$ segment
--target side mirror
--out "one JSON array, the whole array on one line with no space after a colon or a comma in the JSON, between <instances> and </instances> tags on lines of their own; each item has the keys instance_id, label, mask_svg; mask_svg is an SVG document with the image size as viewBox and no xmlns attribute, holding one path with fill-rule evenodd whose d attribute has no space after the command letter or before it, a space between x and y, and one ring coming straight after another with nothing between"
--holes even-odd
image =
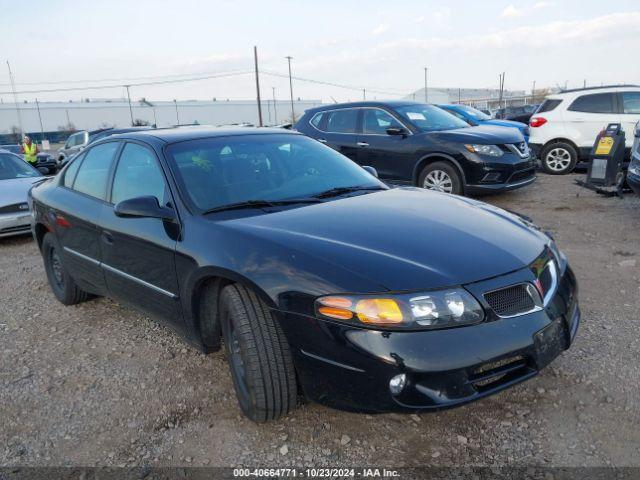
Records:
<instances>
[{"instance_id":1,"label":"side mirror","mask_svg":"<svg viewBox=\"0 0 640 480\"><path fill-rule=\"evenodd\" d=\"M395 136L400 135L404 136L408 133L406 129L402 127L391 127L386 129L386 133L389 135L393 135Z\"/></svg>"},{"instance_id":2,"label":"side mirror","mask_svg":"<svg viewBox=\"0 0 640 480\"><path fill-rule=\"evenodd\" d=\"M363 166L362 168L369 173L375 177L378 178L378 173L376 169L374 167L370 166Z\"/></svg>"},{"instance_id":3,"label":"side mirror","mask_svg":"<svg viewBox=\"0 0 640 480\"><path fill-rule=\"evenodd\" d=\"M140 218L157 218L172 221L176 220L176 215L173 209L165 207L159 205L157 198L152 196L142 196L122 201L115 205L114 210L117 217Z\"/></svg>"}]
</instances>

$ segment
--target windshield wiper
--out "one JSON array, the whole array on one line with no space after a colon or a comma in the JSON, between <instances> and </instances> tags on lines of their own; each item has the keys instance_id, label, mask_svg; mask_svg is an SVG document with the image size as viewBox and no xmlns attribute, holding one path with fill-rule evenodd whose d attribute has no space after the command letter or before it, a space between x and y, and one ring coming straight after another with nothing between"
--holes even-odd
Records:
<instances>
[{"instance_id":1,"label":"windshield wiper","mask_svg":"<svg viewBox=\"0 0 640 480\"><path fill-rule=\"evenodd\" d=\"M314 195L312 197L319 198L324 198L342 195L343 194L359 191L365 191L386 190L386 188L379 186L350 186L346 187L338 187L327 190Z\"/></svg>"},{"instance_id":2,"label":"windshield wiper","mask_svg":"<svg viewBox=\"0 0 640 480\"><path fill-rule=\"evenodd\" d=\"M264 200L258 199L245 201L223 205L206 210L201 213L205 214L229 210L248 208L257 208L272 207L302 203L322 203L321 199L314 197L307 198L303 198L280 200Z\"/></svg>"}]
</instances>

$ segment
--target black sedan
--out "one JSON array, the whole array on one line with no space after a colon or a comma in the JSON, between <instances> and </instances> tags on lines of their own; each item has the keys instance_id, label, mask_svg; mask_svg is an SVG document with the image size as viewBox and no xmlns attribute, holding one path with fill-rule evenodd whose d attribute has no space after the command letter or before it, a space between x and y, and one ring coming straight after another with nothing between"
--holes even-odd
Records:
<instances>
[{"instance_id":1,"label":"black sedan","mask_svg":"<svg viewBox=\"0 0 640 480\"><path fill-rule=\"evenodd\" d=\"M464 121L444 110L432 105L402 101L364 102L325 106L307 110L296 125L297 130L337 150L361 165L368 165L376 168L383 180L396 184L414 185L441 192L472 195L516 189L531 184L535 179L535 163L523 136L517 129L492 126L470 126Z\"/></svg>"},{"instance_id":2,"label":"black sedan","mask_svg":"<svg viewBox=\"0 0 640 480\"><path fill-rule=\"evenodd\" d=\"M165 320L206 353L225 346L239 403L245 415L258 422L278 418L295 407L298 391L315 401L343 409L359 411L415 411L453 407L491 394L534 376L572 343L580 318L575 277L553 241L524 218L473 200L412 187L388 188L372 174L326 146L293 131L249 128L227 129L158 129L114 136L86 148L58 176L31 190L33 229L53 293L66 306L106 294Z\"/></svg>"}]
</instances>

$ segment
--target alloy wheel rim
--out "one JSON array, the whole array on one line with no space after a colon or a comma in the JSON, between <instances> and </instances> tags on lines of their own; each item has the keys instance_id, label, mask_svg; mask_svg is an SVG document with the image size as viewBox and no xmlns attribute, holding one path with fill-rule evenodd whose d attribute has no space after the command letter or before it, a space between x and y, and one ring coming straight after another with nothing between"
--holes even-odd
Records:
<instances>
[{"instance_id":1,"label":"alloy wheel rim","mask_svg":"<svg viewBox=\"0 0 640 480\"><path fill-rule=\"evenodd\" d=\"M446 171L438 170L433 170L427 174L424 180L423 185L424 188L445 193L452 193L453 189L453 183L451 178Z\"/></svg>"},{"instance_id":2,"label":"alloy wheel rim","mask_svg":"<svg viewBox=\"0 0 640 480\"><path fill-rule=\"evenodd\" d=\"M561 148L554 148L547 154L546 161L547 165L551 170L556 171L560 171L564 170L568 168L571 162L571 155L567 149Z\"/></svg>"}]
</instances>

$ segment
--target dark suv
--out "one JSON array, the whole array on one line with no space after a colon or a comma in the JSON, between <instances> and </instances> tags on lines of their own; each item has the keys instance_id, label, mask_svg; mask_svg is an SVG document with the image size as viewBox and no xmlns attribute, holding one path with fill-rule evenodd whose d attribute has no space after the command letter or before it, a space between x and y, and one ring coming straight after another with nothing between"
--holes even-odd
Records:
<instances>
[{"instance_id":1,"label":"dark suv","mask_svg":"<svg viewBox=\"0 0 640 480\"><path fill-rule=\"evenodd\" d=\"M411 102L396 101L392 102L363 102L325 106L307 110L296 126L297 130L337 150L361 165L374 167L383 180L398 184L415 185L432 190L460 194L480 194L514 189L528 185L535 180L535 165L523 136L517 129L492 126L471 126L449 113L433 105Z\"/></svg>"}]
</instances>

